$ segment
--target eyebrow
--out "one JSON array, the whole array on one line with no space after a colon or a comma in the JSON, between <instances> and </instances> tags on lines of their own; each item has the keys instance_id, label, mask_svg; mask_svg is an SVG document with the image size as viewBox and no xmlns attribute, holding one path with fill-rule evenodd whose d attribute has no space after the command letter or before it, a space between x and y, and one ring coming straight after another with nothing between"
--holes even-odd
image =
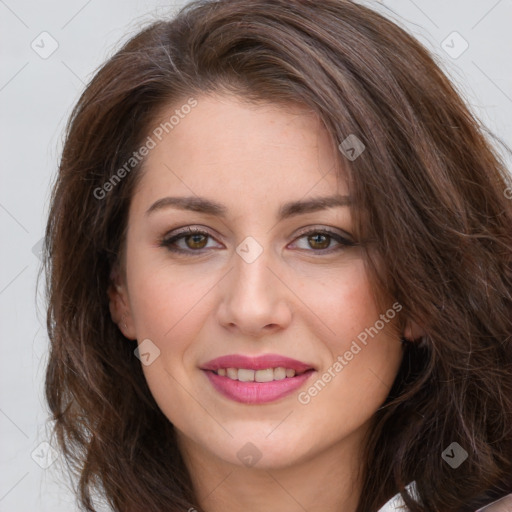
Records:
<instances>
[{"instance_id":1,"label":"eyebrow","mask_svg":"<svg viewBox=\"0 0 512 512\"><path fill-rule=\"evenodd\" d=\"M146 212L146 216L166 208L173 208L190 211L193 211L225 218L229 210L222 204L206 198L195 196L185 196L183 197L165 197L158 200L152 204ZM319 197L305 200L293 201L285 203L280 207L277 217L279 221L295 216L318 211L330 208L350 205L350 197L345 195L337 195L333 196Z\"/></svg>"}]
</instances>

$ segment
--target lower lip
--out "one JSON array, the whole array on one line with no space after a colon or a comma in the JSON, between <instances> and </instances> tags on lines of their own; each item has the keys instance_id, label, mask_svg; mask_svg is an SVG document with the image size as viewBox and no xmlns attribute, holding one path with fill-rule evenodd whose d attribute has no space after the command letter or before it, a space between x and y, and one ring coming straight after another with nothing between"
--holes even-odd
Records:
<instances>
[{"instance_id":1,"label":"lower lip","mask_svg":"<svg viewBox=\"0 0 512 512\"><path fill-rule=\"evenodd\" d=\"M256 382L244 382L217 375L214 371L203 370L206 374L215 389L224 396L235 401L248 404L261 404L275 401L292 393L305 383L315 371L310 370L300 375L290 378L262 383Z\"/></svg>"}]
</instances>

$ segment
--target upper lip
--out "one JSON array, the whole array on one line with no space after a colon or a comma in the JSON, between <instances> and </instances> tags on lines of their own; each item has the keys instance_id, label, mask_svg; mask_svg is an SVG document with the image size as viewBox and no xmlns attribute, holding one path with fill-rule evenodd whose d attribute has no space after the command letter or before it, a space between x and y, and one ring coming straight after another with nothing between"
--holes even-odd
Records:
<instances>
[{"instance_id":1,"label":"upper lip","mask_svg":"<svg viewBox=\"0 0 512 512\"><path fill-rule=\"evenodd\" d=\"M297 372L303 372L311 369L315 369L313 365L306 363L287 357L276 354L267 354L259 356L248 356L233 354L219 357L209 361L200 367L202 369L215 371L221 368L229 368L261 370L271 368L282 367L295 370Z\"/></svg>"}]
</instances>

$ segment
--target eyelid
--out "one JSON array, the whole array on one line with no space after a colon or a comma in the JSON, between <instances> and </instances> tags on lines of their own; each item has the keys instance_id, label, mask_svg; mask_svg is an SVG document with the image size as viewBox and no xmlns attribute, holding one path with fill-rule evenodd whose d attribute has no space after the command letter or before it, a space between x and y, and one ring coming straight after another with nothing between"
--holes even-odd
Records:
<instances>
[{"instance_id":1,"label":"eyelid","mask_svg":"<svg viewBox=\"0 0 512 512\"><path fill-rule=\"evenodd\" d=\"M312 232L313 231L325 232L337 234L347 240L355 243L351 234L346 231L339 228L333 228L328 226L316 225L310 225L302 228L294 234L294 237L298 237ZM182 228L178 228L167 233L162 238L163 240L171 238L170 233L172 233L172 237L183 234L207 234L213 238L216 238L210 231L210 229L199 225L195 225L191 226L186 226Z\"/></svg>"},{"instance_id":2,"label":"eyelid","mask_svg":"<svg viewBox=\"0 0 512 512\"><path fill-rule=\"evenodd\" d=\"M170 250L170 246L172 242L197 234L204 235L216 241L216 237L211 233L209 229L201 226L187 226L182 228L178 228L177 230L173 230L163 235L158 241L158 245L166 247ZM176 252L199 253L206 249L192 250L182 250L178 248L172 250Z\"/></svg>"},{"instance_id":3,"label":"eyelid","mask_svg":"<svg viewBox=\"0 0 512 512\"><path fill-rule=\"evenodd\" d=\"M320 256L334 252L339 251L345 247L349 247L358 245L349 233L341 229L318 225L311 225L300 229L297 233L294 234L292 244L302 237L311 234L325 234L329 236L338 243L338 247L317 250L311 249L299 249L302 251L316 253ZM186 226L166 234L160 239L158 245L167 248L169 251L180 254L193 254L200 255L212 248L192 249L171 248L172 243L190 236L197 234L204 235L212 239L216 240L216 236L211 233L209 229L202 226Z\"/></svg>"},{"instance_id":4,"label":"eyelid","mask_svg":"<svg viewBox=\"0 0 512 512\"><path fill-rule=\"evenodd\" d=\"M330 234L334 234L339 236L349 242L355 243L351 234L339 228L333 228L328 226L316 225L311 225L300 229L295 235L295 238L300 237L306 234L313 232L324 232Z\"/></svg>"}]
</instances>

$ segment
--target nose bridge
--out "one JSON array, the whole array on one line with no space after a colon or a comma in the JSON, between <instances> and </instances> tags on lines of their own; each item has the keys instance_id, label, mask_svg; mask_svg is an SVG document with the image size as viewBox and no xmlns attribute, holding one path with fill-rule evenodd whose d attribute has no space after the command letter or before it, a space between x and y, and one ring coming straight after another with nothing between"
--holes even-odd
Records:
<instances>
[{"instance_id":1,"label":"nose bridge","mask_svg":"<svg viewBox=\"0 0 512 512\"><path fill-rule=\"evenodd\" d=\"M233 256L233 268L224 286L222 297L221 322L227 325L236 325L240 330L255 333L269 325L282 327L290 320L290 314L286 302L286 298L283 293L285 289L275 275L277 265L270 247L265 246L252 237L248 237L236 247L236 252Z\"/></svg>"},{"instance_id":2,"label":"nose bridge","mask_svg":"<svg viewBox=\"0 0 512 512\"><path fill-rule=\"evenodd\" d=\"M269 301L272 290L275 289L275 277L268 267L272 266L272 252L269 246L264 246L253 237L247 237L237 246L233 261L235 267L231 285L234 286L237 295L243 295L238 299L257 301L263 299Z\"/></svg>"}]
</instances>

